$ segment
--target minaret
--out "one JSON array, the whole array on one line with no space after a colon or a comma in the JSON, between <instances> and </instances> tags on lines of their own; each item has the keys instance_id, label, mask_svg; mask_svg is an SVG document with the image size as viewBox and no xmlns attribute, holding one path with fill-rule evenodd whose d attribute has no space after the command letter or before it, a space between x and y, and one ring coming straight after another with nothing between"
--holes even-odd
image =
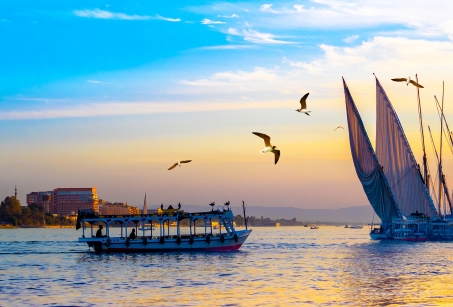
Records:
<instances>
[{"instance_id":1,"label":"minaret","mask_svg":"<svg viewBox=\"0 0 453 307\"><path fill-rule=\"evenodd\" d=\"M145 194L144 203L143 207L142 214L146 214L144 215L148 214L146 199L146 192Z\"/></svg>"},{"instance_id":2,"label":"minaret","mask_svg":"<svg viewBox=\"0 0 453 307\"><path fill-rule=\"evenodd\" d=\"M17 187L15 184L15 199L17 199Z\"/></svg>"}]
</instances>

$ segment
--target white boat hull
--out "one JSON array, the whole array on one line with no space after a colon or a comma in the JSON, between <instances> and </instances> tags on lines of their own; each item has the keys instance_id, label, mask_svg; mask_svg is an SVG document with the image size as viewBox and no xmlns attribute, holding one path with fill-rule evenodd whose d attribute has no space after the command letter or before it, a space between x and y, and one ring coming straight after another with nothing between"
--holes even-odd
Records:
<instances>
[{"instance_id":1,"label":"white boat hull","mask_svg":"<svg viewBox=\"0 0 453 307\"><path fill-rule=\"evenodd\" d=\"M180 251L231 251L238 250L246 240L252 230L236 231L237 237L237 241L233 234L224 234L223 243L220 235L215 236L211 236L209 241L205 235L194 236L191 241L189 236L182 237L179 243L176 237L164 237L163 241L158 237L145 237L146 241L141 237L134 240L128 240L125 238L116 237L106 238L79 238L79 242L85 242L97 252L157 252Z\"/></svg>"},{"instance_id":2,"label":"white boat hull","mask_svg":"<svg viewBox=\"0 0 453 307\"><path fill-rule=\"evenodd\" d=\"M376 234L370 233L370 236L372 240L384 240L393 239L393 238L388 236L388 235L384 233L385 234Z\"/></svg>"}]
</instances>

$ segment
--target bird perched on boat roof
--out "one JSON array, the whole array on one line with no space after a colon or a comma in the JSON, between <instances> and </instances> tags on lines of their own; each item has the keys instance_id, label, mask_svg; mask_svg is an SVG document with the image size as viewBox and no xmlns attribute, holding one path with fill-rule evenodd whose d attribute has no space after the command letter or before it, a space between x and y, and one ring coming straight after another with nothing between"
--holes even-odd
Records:
<instances>
[{"instance_id":1,"label":"bird perched on boat roof","mask_svg":"<svg viewBox=\"0 0 453 307\"><path fill-rule=\"evenodd\" d=\"M262 138L264 141L266 147L262 150L259 152L262 154L269 152L270 152L274 153L275 157L275 163L273 164L277 164L278 161L280 156L280 150L278 150L277 151L276 146L272 146L270 142L270 137L267 135L262 133L256 132L251 132L254 134Z\"/></svg>"},{"instance_id":2,"label":"bird perched on boat roof","mask_svg":"<svg viewBox=\"0 0 453 307\"><path fill-rule=\"evenodd\" d=\"M168 170L171 170L177 166L181 166L181 163L188 163L192 161L193 160L181 160L183 161L177 160L177 162L171 166Z\"/></svg>"},{"instance_id":3,"label":"bird perched on boat roof","mask_svg":"<svg viewBox=\"0 0 453 307\"><path fill-rule=\"evenodd\" d=\"M306 100L309 94L310 93L306 93L300 100L301 107L302 108L294 110L300 113L304 113L309 116L311 116L308 114L312 111L308 110L307 111L307 107Z\"/></svg>"},{"instance_id":4,"label":"bird perched on boat roof","mask_svg":"<svg viewBox=\"0 0 453 307\"><path fill-rule=\"evenodd\" d=\"M345 129L341 126L337 126L334 130L334 131L340 128L344 130Z\"/></svg>"},{"instance_id":5,"label":"bird perched on boat roof","mask_svg":"<svg viewBox=\"0 0 453 307\"><path fill-rule=\"evenodd\" d=\"M399 82L407 82L407 86L410 83L419 88L424 88L423 86L416 82L410 79L410 77L406 78L397 78L391 79L392 81Z\"/></svg>"}]
</instances>

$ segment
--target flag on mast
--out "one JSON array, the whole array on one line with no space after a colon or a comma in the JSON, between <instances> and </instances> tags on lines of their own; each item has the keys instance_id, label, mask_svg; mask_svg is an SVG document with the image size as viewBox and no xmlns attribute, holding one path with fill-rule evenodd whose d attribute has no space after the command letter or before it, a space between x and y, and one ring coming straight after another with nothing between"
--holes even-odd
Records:
<instances>
[{"instance_id":1,"label":"flag on mast","mask_svg":"<svg viewBox=\"0 0 453 307\"><path fill-rule=\"evenodd\" d=\"M148 214L146 199L146 192L145 194L144 203L143 207L142 214Z\"/></svg>"}]
</instances>

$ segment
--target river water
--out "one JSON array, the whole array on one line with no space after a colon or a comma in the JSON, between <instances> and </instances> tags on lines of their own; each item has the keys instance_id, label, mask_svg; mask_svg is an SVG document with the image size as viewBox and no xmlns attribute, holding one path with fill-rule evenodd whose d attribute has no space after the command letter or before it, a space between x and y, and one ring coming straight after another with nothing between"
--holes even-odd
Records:
<instances>
[{"instance_id":1,"label":"river water","mask_svg":"<svg viewBox=\"0 0 453 307\"><path fill-rule=\"evenodd\" d=\"M219 253L95 254L76 241L81 232L73 229L0 229L0 306L220 306L433 306L449 304L453 305L453 243L436 242L416 243L370 241L367 227L360 229L346 229L342 227L322 226L317 231L304 227L256 227L247 241L238 252Z\"/></svg>"}]
</instances>

